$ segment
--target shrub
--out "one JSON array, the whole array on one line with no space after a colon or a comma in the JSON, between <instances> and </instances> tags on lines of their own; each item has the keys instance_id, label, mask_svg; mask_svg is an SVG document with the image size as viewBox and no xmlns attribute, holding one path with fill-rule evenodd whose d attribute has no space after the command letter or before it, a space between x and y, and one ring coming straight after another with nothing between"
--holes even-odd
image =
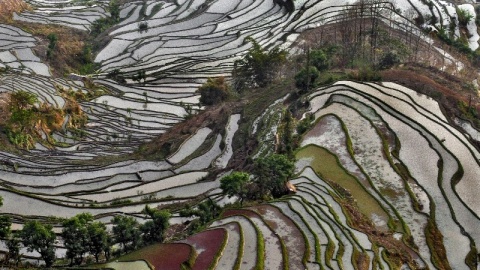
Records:
<instances>
[{"instance_id":1,"label":"shrub","mask_svg":"<svg viewBox=\"0 0 480 270\"><path fill-rule=\"evenodd\" d=\"M376 70L369 66L360 66L357 72L352 72L348 75L349 79L351 79L361 81L379 81L382 79L380 73Z\"/></svg>"},{"instance_id":2,"label":"shrub","mask_svg":"<svg viewBox=\"0 0 480 270\"><path fill-rule=\"evenodd\" d=\"M51 33L51 34L48 35L47 38L49 41L49 43L47 51L47 58L50 59L52 58L54 50L55 50L57 44L58 38L56 34Z\"/></svg>"},{"instance_id":3,"label":"shrub","mask_svg":"<svg viewBox=\"0 0 480 270\"><path fill-rule=\"evenodd\" d=\"M297 133L301 135L302 134L309 130L313 125L312 122L315 118L316 117L312 114L308 114L305 118L298 122L298 123L296 127Z\"/></svg>"},{"instance_id":4,"label":"shrub","mask_svg":"<svg viewBox=\"0 0 480 270\"><path fill-rule=\"evenodd\" d=\"M318 69L318 71L323 71L328 69L330 65L330 58L328 54L323 50L312 50L310 53L310 64Z\"/></svg>"},{"instance_id":5,"label":"shrub","mask_svg":"<svg viewBox=\"0 0 480 270\"><path fill-rule=\"evenodd\" d=\"M468 12L468 10L460 8L457 8L457 12L459 24L463 26L466 26L469 22L469 21L473 19L473 15Z\"/></svg>"},{"instance_id":6,"label":"shrub","mask_svg":"<svg viewBox=\"0 0 480 270\"><path fill-rule=\"evenodd\" d=\"M397 53L393 51L388 51L390 52L385 53L381 59L379 63L379 68L382 69L388 69L400 63L400 59Z\"/></svg>"},{"instance_id":7,"label":"shrub","mask_svg":"<svg viewBox=\"0 0 480 270\"><path fill-rule=\"evenodd\" d=\"M107 78L112 79L122 84L126 83L126 80L123 74L120 70L121 69L116 69L114 70L109 72L106 76Z\"/></svg>"},{"instance_id":8,"label":"shrub","mask_svg":"<svg viewBox=\"0 0 480 270\"><path fill-rule=\"evenodd\" d=\"M138 28L140 32L144 32L145 30L145 33L148 29L148 22L146 21L142 21L144 22L140 22L138 25Z\"/></svg>"},{"instance_id":9,"label":"shrub","mask_svg":"<svg viewBox=\"0 0 480 270\"><path fill-rule=\"evenodd\" d=\"M320 75L320 73L316 67L310 65L308 69L304 68L299 72L295 75L295 84L297 88L304 92L317 86L317 79Z\"/></svg>"},{"instance_id":10,"label":"shrub","mask_svg":"<svg viewBox=\"0 0 480 270\"><path fill-rule=\"evenodd\" d=\"M212 105L220 103L226 100L229 96L229 88L226 82L224 77L219 77L214 79L208 78L207 82L200 86L198 90L200 94L200 103L204 105Z\"/></svg>"}]
</instances>

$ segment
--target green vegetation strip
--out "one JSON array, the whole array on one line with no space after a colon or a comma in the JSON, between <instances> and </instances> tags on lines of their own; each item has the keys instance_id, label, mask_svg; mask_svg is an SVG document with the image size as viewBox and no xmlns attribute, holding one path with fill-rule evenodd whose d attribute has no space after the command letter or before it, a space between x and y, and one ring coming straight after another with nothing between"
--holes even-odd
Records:
<instances>
[{"instance_id":1,"label":"green vegetation strip","mask_svg":"<svg viewBox=\"0 0 480 270\"><path fill-rule=\"evenodd\" d=\"M224 249L227 244L228 240L228 231L227 233L226 229L223 229L225 233L225 238L224 236L222 244L220 247L217 253L214 257L211 264L208 269L211 270L215 269L216 265L217 265L219 260L222 255Z\"/></svg>"},{"instance_id":2,"label":"green vegetation strip","mask_svg":"<svg viewBox=\"0 0 480 270\"><path fill-rule=\"evenodd\" d=\"M328 237L328 242L326 247L325 256L325 263L328 267L332 268L331 261L333 260L336 246L334 242L332 241L330 237ZM338 236L334 229L332 227L330 223L326 221L322 217L327 216L319 206L314 207L311 207L312 211L314 211L316 215L315 216L322 220L330 228L334 236L337 240L340 246L340 241ZM319 208L322 212L323 213L319 213L315 208ZM322 204L324 203L318 201L318 199L316 199L318 204ZM312 205L311 201L309 204ZM314 193L313 190L312 193Z\"/></svg>"},{"instance_id":3,"label":"green vegetation strip","mask_svg":"<svg viewBox=\"0 0 480 270\"><path fill-rule=\"evenodd\" d=\"M321 258L320 240L318 236L311 227L310 225L300 213L292 208L290 202L289 204L290 208L296 213L297 213L302 220L312 233L314 237L315 241L315 258L314 258L316 262L320 262ZM315 216L313 216L306 206L306 204L309 205L309 203L305 200L302 198L297 198L297 196L291 196L289 199L295 200L299 202L305 210L315 221L320 228L320 224L318 224L318 221Z\"/></svg>"},{"instance_id":4,"label":"green vegetation strip","mask_svg":"<svg viewBox=\"0 0 480 270\"><path fill-rule=\"evenodd\" d=\"M305 265L309 260L310 249L310 244L307 237L305 231L301 230L299 224L296 222L291 218L289 218L297 227L303 237L305 245L305 252L302 261ZM279 200L279 202L283 202L287 203L288 206L291 211L298 215L303 222L305 226L309 229L311 234L313 235L315 240L316 240L315 247L319 246L318 245L318 239L316 235L308 224L300 213L292 208L290 203L288 199L284 200ZM280 207L276 206L275 204L271 204L271 206L276 208L281 212L283 213ZM285 214L284 212L285 216L289 216ZM314 253L317 254L317 251Z\"/></svg>"},{"instance_id":5,"label":"green vegetation strip","mask_svg":"<svg viewBox=\"0 0 480 270\"><path fill-rule=\"evenodd\" d=\"M241 227L240 223L236 222L235 223L237 224L240 237L239 247L237 255L237 258L235 262L234 269L236 270L240 269L241 265L244 248L245 241L243 231L241 228Z\"/></svg>"}]
</instances>

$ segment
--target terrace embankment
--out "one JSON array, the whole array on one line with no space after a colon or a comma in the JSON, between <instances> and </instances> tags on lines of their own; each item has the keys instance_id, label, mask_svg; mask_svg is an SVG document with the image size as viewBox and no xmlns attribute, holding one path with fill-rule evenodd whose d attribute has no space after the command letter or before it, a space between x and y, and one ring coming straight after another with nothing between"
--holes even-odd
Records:
<instances>
[{"instance_id":1,"label":"terrace embankment","mask_svg":"<svg viewBox=\"0 0 480 270\"><path fill-rule=\"evenodd\" d=\"M457 117L468 118L462 110L460 103L466 104L475 110L478 116L480 113L480 92L474 90L466 86L469 84L455 76L449 74L432 67L427 67L417 64L408 64L401 68L383 71L382 78L385 81L391 81L415 90L420 93L424 94L433 98L440 104L443 111L453 125L453 118ZM480 128L479 121L471 121L476 128ZM480 150L480 142L473 141L475 146Z\"/></svg>"},{"instance_id":2,"label":"terrace embankment","mask_svg":"<svg viewBox=\"0 0 480 270\"><path fill-rule=\"evenodd\" d=\"M210 107L196 115L194 115L182 122L175 125L165 133L140 147L137 154L147 157L154 158L163 158L174 152L181 145L184 140L201 128L206 127L211 129L215 132L225 133L221 131L225 126L228 120L229 115L236 113L238 113L242 106L242 102L237 102L233 101Z\"/></svg>"}]
</instances>

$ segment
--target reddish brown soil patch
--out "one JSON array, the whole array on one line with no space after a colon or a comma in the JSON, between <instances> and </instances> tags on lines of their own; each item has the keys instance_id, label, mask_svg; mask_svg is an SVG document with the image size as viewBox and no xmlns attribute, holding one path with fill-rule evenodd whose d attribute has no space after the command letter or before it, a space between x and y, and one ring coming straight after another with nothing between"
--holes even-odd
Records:
<instances>
[{"instance_id":1,"label":"reddish brown soil patch","mask_svg":"<svg viewBox=\"0 0 480 270\"><path fill-rule=\"evenodd\" d=\"M251 210L241 209L228 209L222 214L222 218L224 218L232 216L241 215L249 217L259 217L261 216L257 213Z\"/></svg>"},{"instance_id":2,"label":"reddish brown soil patch","mask_svg":"<svg viewBox=\"0 0 480 270\"><path fill-rule=\"evenodd\" d=\"M187 238L184 242L192 246L197 250L198 256L192 268L194 270L200 270L209 269L209 267L213 265L218 255L222 252L223 244L227 235L226 229L219 228L205 231L194 235Z\"/></svg>"},{"instance_id":3,"label":"reddish brown soil patch","mask_svg":"<svg viewBox=\"0 0 480 270\"><path fill-rule=\"evenodd\" d=\"M182 243L174 243L172 244L157 244L146 247L129 254L118 259L120 260L118 261L145 260L152 264L156 269L167 269L171 270L182 269L182 264L187 264L193 250L193 249L190 245Z\"/></svg>"}]
</instances>

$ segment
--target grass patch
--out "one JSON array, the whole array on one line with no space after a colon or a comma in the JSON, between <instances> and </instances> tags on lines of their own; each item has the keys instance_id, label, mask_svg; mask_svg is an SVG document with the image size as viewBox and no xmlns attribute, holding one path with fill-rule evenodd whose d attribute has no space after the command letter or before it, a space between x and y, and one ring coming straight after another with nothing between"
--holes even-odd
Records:
<instances>
[{"instance_id":1,"label":"grass patch","mask_svg":"<svg viewBox=\"0 0 480 270\"><path fill-rule=\"evenodd\" d=\"M256 225L252 222L250 221L254 227L257 233L257 261L255 269L260 270L265 269L264 261L265 255L265 245L263 235Z\"/></svg>"}]
</instances>

